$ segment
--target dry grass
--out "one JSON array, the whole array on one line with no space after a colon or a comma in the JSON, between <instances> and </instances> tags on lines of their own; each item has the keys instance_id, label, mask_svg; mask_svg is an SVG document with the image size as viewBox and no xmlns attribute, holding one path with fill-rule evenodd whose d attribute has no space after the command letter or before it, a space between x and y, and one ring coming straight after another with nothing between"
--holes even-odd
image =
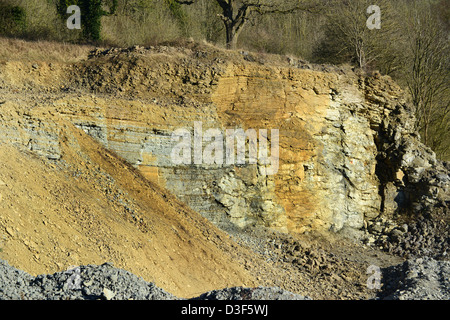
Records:
<instances>
[{"instance_id":1,"label":"dry grass","mask_svg":"<svg viewBox=\"0 0 450 320\"><path fill-rule=\"evenodd\" d=\"M112 44L117 46L126 47L134 45L153 45L165 41L173 40L178 38L182 35L175 20L171 17L169 12L163 7L158 6L152 11L142 13L136 16L119 15L102 17L102 35L104 42Z\"/></svg>"},{"instance_id":2,"label":"dry grass","mask_svg":"<svg viewBox=\"0 0 450 320\"><path fill-rule=\"evenodd\" d=\"M90 50L94 49L94 47L90 45L77 45L65 43L49 41L28 41L16 39L0 37L0 60L7 61L36 61L73 63L87 58L87 56Z\"/></svg>"}]
</instances>

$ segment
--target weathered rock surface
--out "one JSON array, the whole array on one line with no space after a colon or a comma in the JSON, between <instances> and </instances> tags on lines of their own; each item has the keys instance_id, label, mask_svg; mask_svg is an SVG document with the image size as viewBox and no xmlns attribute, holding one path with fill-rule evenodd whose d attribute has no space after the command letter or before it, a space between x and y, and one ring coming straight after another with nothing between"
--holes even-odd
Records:
<instances>
[{"instance_id":1,"label":"weathered rock surface","mask_svg":"<svg viewBox=\"0 0 450 320\"><path fill-rule=\"evenodd\" d=\"M440 206L444 216L448 216L449 190L449 169L436 159L434 153L421 144L415 131L413 112L400 88L390 78L377 75L360 75L344 68L293 64L278 57L243 56L236 52L227 52L212 48L194 46L190 48L159 47L98 50L93 52L88 60L73 65L63 83L67 89L61 98L52 102L47 111L53 115L67 119L136 167L148 178L167 188L192 208L223 228L231 223L238 226L260 225L283 231L303 232L332 230L351 237L364 238L364 231L377 235L376 218L395 219L397 213L419 215ZM184 165L174 164L170 156L175 144L171 137L172 132L183 127L193 134L195 121L201 122L203 134L208 128L217 128L223 133L230 128L279 130L279 164L277 175L264 175L267 166L260 164L196 164ZM5 113L0 121L2 138L24 144L49 158L58 159L57 129L46 112L28 114L11 102L6 102L12 112L22 112L25 121L13 124Z\"/></svg>"}]
</instances>

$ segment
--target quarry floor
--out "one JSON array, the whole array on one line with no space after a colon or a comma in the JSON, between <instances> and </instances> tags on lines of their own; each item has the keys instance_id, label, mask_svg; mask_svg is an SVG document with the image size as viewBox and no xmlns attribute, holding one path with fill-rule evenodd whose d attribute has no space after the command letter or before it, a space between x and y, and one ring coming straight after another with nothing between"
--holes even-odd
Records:
<instances>
[{"instance_id":1,"label":"quarry floor","mask_svg":"<svg viewBox=\"0 0 450 320\"><path fill-rule=\"evenodd\" d=\"M357 300L374 299L380 291L371 286L371 277L374 273L368 267L375 266L381 269L402 263L404 259L387 253L375 247L368 246L335 236L287 234L258 229L248 230L231 231L232 237L238 243L254 252L258 259L253 260L247 259L242 262L250 273L255 275L256 279L264 286L277 286L289 291L320 300Z\"/></svg>"}]
</instances>

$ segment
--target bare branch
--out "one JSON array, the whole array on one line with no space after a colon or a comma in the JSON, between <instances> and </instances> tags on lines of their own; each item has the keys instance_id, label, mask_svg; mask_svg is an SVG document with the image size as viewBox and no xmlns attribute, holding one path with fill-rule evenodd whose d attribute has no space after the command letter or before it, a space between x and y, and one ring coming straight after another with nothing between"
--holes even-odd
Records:
<instances>
[{"instance_id":1,"label":"bare branch","mask_svg":"<svg viewBox=\"0 0 450 320\"><path fill-rule=\"evenodd\" d=\"M192 5L191 4L195 3L195 0L173 0L176 2L180 4L188 5Z\"/></svg>"},{"instance_id":2,"label":"bare branch","mask_svg":"<svg viewBox=\"0 0 450 320\"><path fill-rule=\"evenodd\" d=\"M314 0L292 0L274 1L276 2L265 0L243 0L239 1L235 0L215 0L222 10L222 12L218 15L224 23L227 35L227 47L232 48L236 46L237 37L244 26L251 18L251 13L256 13L261 15L270 14L288 14L298 11L319 12L325 0ZM195 0L174 0L176 3L189 5L195 3Z\"/></svg>"}]
</instances>

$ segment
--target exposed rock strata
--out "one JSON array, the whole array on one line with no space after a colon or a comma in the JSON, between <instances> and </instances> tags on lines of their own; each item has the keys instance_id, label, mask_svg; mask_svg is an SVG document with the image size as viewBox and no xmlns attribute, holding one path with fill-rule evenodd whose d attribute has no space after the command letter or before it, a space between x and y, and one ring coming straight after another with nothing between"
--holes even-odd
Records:
<instances>
[{"instance_id":1,"label":"exposed rock strata","mask_svg":"<svg viewBox=\"0 0 450 320\"><path fill-rule=\"evenodd\" d=\"M381 213L387 220L402 212L414 213L432 210L438 204L448 211L449 191L448 168L435 159L435 155L420 143L414 127L413 112L400 88L389 77L359 75L347 69L304 65L293 66L286 61L266 62L256 55L252 62L245 61L240 55L209 48L178 49L166 47L114 49L93 52L89 60L75 65L71 70L67 93L51 105L51 113L67 119L138 168L147 177L163 185L191 207L222 227L232 223L242 227L256 224L283 231L307 232L313 230L342 232L352 236L363 237L363 230L370 231ZM170 134L181 127L193 131L195 121L201 121L204 129L217 128L223 132L228 128L280 130L279 170L275 176L265 176L262 164L232 165L175 165L169 155L174 145ZM24 123L9 123L7 114L1 114L2 138L22 143L52 159L58 159L57 128L44 118L24 113Z\"/></svg>"}]
</instances>

